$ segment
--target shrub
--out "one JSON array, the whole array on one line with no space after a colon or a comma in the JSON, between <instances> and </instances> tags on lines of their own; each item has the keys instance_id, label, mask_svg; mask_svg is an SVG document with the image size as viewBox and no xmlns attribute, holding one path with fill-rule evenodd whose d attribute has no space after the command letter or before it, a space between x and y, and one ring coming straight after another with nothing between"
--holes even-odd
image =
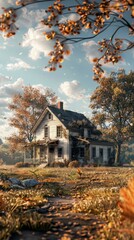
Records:
<instances>
[{"instance_id":1,"label":"shrub","mask_svg":"<svg viewBox=\"0 0 134 240\"><path fill-rule=\"evenodd\" d=\"M65 167L65 163L63 162L57 161L53 161L47 165L50 167L62 167L60 168Z\"/></svg>"},{"instance_id":2,"label":"shrub","mask_svg":"<svg viewBox=\"0 0 134 240\"><path fill-rule=\"evenodd\" d=\"M0 165L3 165L4 162L3 159L0 159Z\"/></svg>"},{"instance_id":3,"label":"shrub","mask_svg":"<svg viewBox=\"0 0 134 240\"><path fill-rule=\"evenodd\" d=\"M55 162L54 163L54 167L62 167L60 168L64 167L65 167L65 166L64 162L59 162L61 161L57 162L59 161Z\"/></svg>"},{"instance_id":4,"label":"shrub","mask_svg":"<svg viewBox=\"0 0 134 240\"><path fill-rule=\"evenodd\" d=\"M65 166L68 167L68 166L70 162L69 160L64 159Z\"/></svg>"},{"instance_id":5,"label":"shrub","mask_svg":"<svg viewBox=\"0 0 134 240\"><path fill-rule=\"evenodd\" d=\"M72 167L76 168L79 167L79 162L76 160L72 161L68 164L68 167L74 168Z\"/></svg>"},{"instance_id":6,"label":"shrub","mask_svg":"<svg viewBox=\"0 0 134 240\"><path fill-rule=\"evenodd\" d=\"M29 163L17 162L15 165L15 167L19 168L23 167L21 168L26 167L30 167L32 165Z\"/></svg>"}]
</instances>

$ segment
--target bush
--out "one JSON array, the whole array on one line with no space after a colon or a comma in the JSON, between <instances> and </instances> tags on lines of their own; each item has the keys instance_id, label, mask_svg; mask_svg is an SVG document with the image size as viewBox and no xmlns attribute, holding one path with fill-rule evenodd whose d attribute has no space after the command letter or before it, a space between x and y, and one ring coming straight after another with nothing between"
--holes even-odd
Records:
<instances>
[{"instance_id":1,"label":"bush","mask_svg":"<svg viewBox=\"0 0 134 240\"><path fill-rule=\"evenodd\" d=\"M0 159L0 166L3 165L4 162L3 159Z\"/></svg>"},{"instance_id":2,"label":"bush","mask_svg":"<svg viewBox=\"0 0 134 240\"><path fill-rule=\"evenodd\" d=\"M62 167L60 168L65 167L65 163L63 162L58 161L54 161L50 163L49 166L50 167Z\"/></svg>"},{"instance_id":3,"label":"bush","mask_svg":"<svg viewBox=\"0 0 134 240\"><path fill-rule=\"evenodd\" d=\"M67 168L70 162L69 160L64 159L65 168L66 166Z\"/></svg>"},{"instance_id":4,"label":"bush","mask_svg":"<svg viewBox=\"0 0 134 240\"><path fill-rule=\"evenodd\" d=\"M71 161L68 165L68 167L75 168L79 167L80 164L79 163L77 160L73 160L75 161Z\"/></svg>"},{"instance_id":5,"label":"bush","mask_svg":"<svg viewBox=\"0 0 134 240\"><path fill-rule=\"evenodd\" d=\"M17 162L15 165L15 167L19 168L30 167L32 165L29 163Z\"/></svg>"}]
</instances>

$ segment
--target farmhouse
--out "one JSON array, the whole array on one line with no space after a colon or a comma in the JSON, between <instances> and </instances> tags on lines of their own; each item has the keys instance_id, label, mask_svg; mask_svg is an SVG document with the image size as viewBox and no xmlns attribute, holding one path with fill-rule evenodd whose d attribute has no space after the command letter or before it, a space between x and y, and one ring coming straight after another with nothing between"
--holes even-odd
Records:
<instances>
[{"instance_id":1,"label":"farmhouse","mask_svg":"<svg viewBox=\"0 0 134 240\"><path fill-rule=\"evenodd\" d=\"M39 118L33 127L31 131L33 138L32 144L33 148L33 156L32 154L33 161L44 162L50 164L55 161L63 161L61 162L76 160L80 161L82 163L88 163L96 161L96 159L100 161L101 164L106 164L109 160L111 156L113 149L113 143L106 141L100 140L102 134L83 114L68 110L64 110L63 106L63 102L58 102L57 106L49 106L44 110ZM25 155L25 161L27 161L26 153Z\"/></svg>"}]
</instances>

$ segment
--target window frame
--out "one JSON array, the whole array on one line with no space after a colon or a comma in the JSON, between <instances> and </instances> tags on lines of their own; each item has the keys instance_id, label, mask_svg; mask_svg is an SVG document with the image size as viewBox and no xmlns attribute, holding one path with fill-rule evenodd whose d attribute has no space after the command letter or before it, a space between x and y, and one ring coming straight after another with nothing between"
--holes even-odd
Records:
<instances>
[{"instance_id":1,"label":"window frame","mask_svg":"<svg viewBox=\"0 0 134 240\"><path fill-rule=\"evenodd\" d=\"M110 158L112 151L111 147L108 147L107 150L107 157Z\"/></svg>"},{"instance_id":2,"label":"window frame","mask_svg":"<svg viewBox=\"0 0 134 240\"><path fill-rule=\"evenodd\" d=\"M58 159L59 158L63 158L63 147L58 147L57 152ZM61 152L60 153L60 151L61 151Z\"/></svg>"},{"instance_id":3,"label":"window frame","mask_svg":"<svg viewBox=\"0 0 134 240\"><path fill-rule=\"evenodd\" d=\"M92 158L96 158L96 147L92 147Z\"/></svg>"},{"instance_id":4,"label":"window frame","mask_svg":"<svg viewBox=\"0 0 134 240\"><path fill-rule=\"evenodd\" d=\"M56 136L60 138L61 136L62 138L62 126L57 126L56 131Z\"/></svg>"},{"instance_id":5,"label":"window frame","mask_svg":"<svg viewBox=\"0 0 134 240\"><path fill-rule=\"evenodd\" d=\"M48 116L48 120L52 120L52 115L49 111Z\"/></svg>"},{"instance_id":6,"label":"window frame","mask_svg":"<svg viewBox=\"0 0 134 240\"><path fill-rule=\"evenodd\" d=\"M103 148L99 148L99 157L103 159L104 155L104 149Z\"/></svg>"}]
</instances>

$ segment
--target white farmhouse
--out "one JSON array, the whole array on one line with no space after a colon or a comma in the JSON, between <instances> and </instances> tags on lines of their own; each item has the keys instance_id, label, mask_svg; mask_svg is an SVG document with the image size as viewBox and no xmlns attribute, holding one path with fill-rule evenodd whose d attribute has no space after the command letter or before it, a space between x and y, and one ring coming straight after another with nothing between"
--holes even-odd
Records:
<instances>
[{"instance_id":1,"label":"white farmhouse","mask_svg":"<svg viewBox=\"0 0 134 240\"><path fill-rule=\"evenodd\" d=\"M63 102L58 102L57 106L49 106L44 110L32 129L31 132L33 136L33 143L32 141L33 148L33 152L32 157L34 162L45 162L49 164L55 161L61 161L63 162L68 161L77 160L83 163L90 163L96 161L96 158L102 164L106 164L109 160L113 151L113 143L106 141L99 140L102 135L100 131L96 129L96 128L83 114L63 109ZM25 161L29 160L25 156Z\"/></svg>"}]
</instances>

